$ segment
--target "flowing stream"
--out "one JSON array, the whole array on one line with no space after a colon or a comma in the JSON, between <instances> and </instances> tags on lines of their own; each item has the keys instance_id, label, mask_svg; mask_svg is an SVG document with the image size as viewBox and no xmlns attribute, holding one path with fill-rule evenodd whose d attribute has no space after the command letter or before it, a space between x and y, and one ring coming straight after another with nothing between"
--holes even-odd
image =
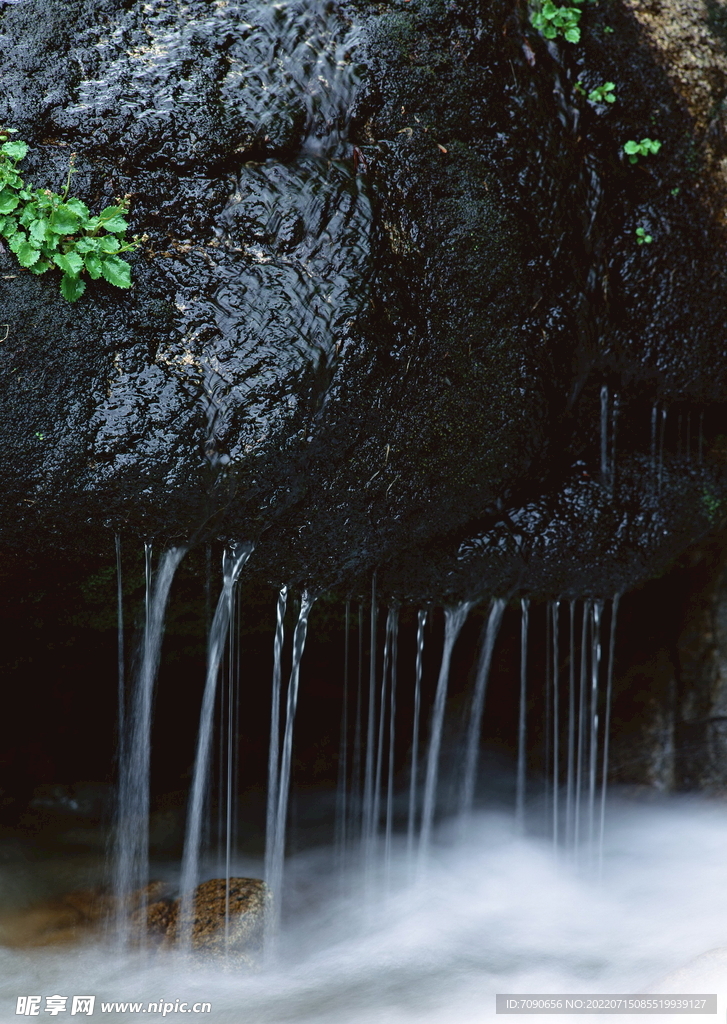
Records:
<instances>
[{"instance_id":1,"label":"flowing stream","mask_svg":"<svg viewBox=\"0 0 727 1024\"><path fill-rule=\"evenodd\" d=\"M111 1021L197 1019L145 1010L148 1002L210 1001L212 1012L201 1018L219 1024L236 1024L240 1021L354 1024L430 1021L439 1024L472 1024L493 1019L496 992L643 992L652 987L682 991L720 991L724 1010L725 987L690 988L690 973L662 984L658 981L710 948L727 946L727 822L720 802L674 799L648 803L611 803L602 883L554 853L550 842L519 836L510 815L478 814L466 840L439 837L438 854L424 882L409 882L405 843L394 844L390 898L363 912L361 874L350 873L345 898L331 885L332 849L319 849L292 859L288 869L293 881L293 907L277 958L260 973L226 971L166 955L119 954L98 944L72 950L53 949L32 953L0 949L0 1020L11 1021L19 994L95 994L97 1016L102 1002L143 1002L145 1013L107 1012L102 1019ZM0 874L3 892L23 878L22 853L5 847ZM233 866L234 873L258 875L262 863L241 858Z\"/></svg>"}]
</instances>

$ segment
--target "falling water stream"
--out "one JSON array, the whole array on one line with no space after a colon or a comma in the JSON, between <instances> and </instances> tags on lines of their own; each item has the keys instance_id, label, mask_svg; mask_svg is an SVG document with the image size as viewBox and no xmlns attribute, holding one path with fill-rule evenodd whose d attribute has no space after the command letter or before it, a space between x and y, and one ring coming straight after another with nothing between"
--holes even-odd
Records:
<instances>
[{"instance_id":1,"label":"falling water stream","mask_svg":"<svg viewBox=\"0 0 727 1024\"><path fill-rule=\"evenodd\" d=\"M146 607L145 624L138 671L135 678L129 714L125 716L126 734L120 746L119 790L114 871L114 888L121 908L125 907L129 894L144 887L148 881L149 837L149 813L150 807L149 784L153 699L164 634L164 619L171 586L177 568L186 550L180 547L171 548L162 555L156 576L152 583L150 548L146 547ZM119 924L121 938L127 933L126 915L122 911Z\"/></svg>"},{"instance_id":2,"label":"falling water stream","mask_svg":"<svg viewBox=\"0 0 727 1024\"><path fill-rule=\"evenodd\" d=\"M223 585L211 627L208 650L208 661L205 688L203 694L196 756L189 801L184 849L181 871L181 945L186 948L190 943L193 920L192 911L193 891L199 880L199 868L205 795L210 762L215 700L219 674L231 620L234 589L242 569L253 551L252 543L243 543L226 550L223 561Z\"/></svg>"}]
</instances>

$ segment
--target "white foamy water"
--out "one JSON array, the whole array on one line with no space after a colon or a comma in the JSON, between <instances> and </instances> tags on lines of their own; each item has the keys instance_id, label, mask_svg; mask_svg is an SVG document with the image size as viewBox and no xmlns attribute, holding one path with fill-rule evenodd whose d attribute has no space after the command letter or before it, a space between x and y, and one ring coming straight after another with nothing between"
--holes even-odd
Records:
<instances>
[{"instance_id":1,"label":"white foamy water","mask_svg":"<svg viewBox=\"0 0 727 1024\"><path fill-rule=\"evenodd\" d=\"M123 957L100 946L69 952L0 950L0 1022L14 1021L18 995L96 995L95 1019L114 1021L200 1020L241 1024L374 1024L478 1024L495 1018L495 993L581 992L720 991L720 1019L727 991L727 958L714 953L666 979L669 974L713 947L727 947L727 803L675 799L659 804L621 804L610 808L602 882L577 870L547 842L516 837L510 819L490 813L480 816L467 842L448 843L441 836L427 882L419 887L409 884L407 863L395 856L388 900L367 905L349 877L349 896L340 896L329 850L310 853L291 861L289 878L294 891L294 912L287 926L278 964L255 974L194 965L163 955ZM100 1012L100 1001L147 1002L211 1002L209 1014ZM12 883L13 866L6 864L0 873L4 890ZM41 1009L41 1019L88 1020L65 1013L53 1019ZM250 872L250 862L236 867Z\"/></svg>"}]
</instances>

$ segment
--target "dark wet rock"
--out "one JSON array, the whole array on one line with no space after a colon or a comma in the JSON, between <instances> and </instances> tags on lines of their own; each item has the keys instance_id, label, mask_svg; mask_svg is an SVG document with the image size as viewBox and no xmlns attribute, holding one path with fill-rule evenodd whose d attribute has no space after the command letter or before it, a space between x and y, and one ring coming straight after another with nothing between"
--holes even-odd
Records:
<instances>
[{"instance_id":1,"label":"dark wet rock","mask_svg":"<svg viewBox=\"0 0 727 1024\"><path fill-rule=\"evenodd\" d=\"M585 11L582 44L544 43L510 4L439 0L377 4L121 4L112 0L26 1L0 11L6 58L0 116L32 144L25 176L40 186L61 187L71 150L78 153L74 190L95 208L119 195L131 196L133 229L148 236L132 259L135 285L128 295L97 282L74 307L60 300L52 275L35 279L1 253L0 376L5 397L0 414L0 540L8 570L29 549L107 551L115 529L160 540L255 539L249 571L260 580L362 591L377 566L387 589L405 598L450 600L489 593L613 593L661 572L684 548L710 531L726 491L719 441L727 375L723 332L727 284L714 165L693 146L701 122L660 64L631 8L614 3ZM664 141L660 156L633 167L622 159L623 141L651 133ZM587 103L576 82L591 88L607 78L618 82L614 108ZM638 246L635 227L648 228L655 242Z\"/></svg>"}]
</instances>

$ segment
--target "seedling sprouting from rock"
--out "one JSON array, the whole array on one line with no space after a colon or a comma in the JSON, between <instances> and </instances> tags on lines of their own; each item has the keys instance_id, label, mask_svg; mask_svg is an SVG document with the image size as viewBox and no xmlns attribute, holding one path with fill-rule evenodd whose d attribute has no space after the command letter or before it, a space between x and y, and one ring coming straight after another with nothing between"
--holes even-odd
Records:
<instances>
[{"instance_id":1,"label":"seedling sprouting from rock","mask_svg":"<svg viewBox=\"0 0 727 1024\"><path fill-rule=\"evenodd\" d=\"M550 0L542 0L532 12L530 18L531 23L538 32L545 38L550 40L560 36L572 43L579 43L581 31L579 25L582 12L579 6L558 6ZM573 4L580 4L584 0L573 0Z\"/></svg>"},{"instance_id":2,"label":"seedling sprouting from rock","mask_svg":"<svg viewBox=\"0 0 727 1024\"><path fill-rule=\"evenodd\" d=\"M607 81L601 85L596 87L589 92L587 98L589 102L601 104L606 103L611 104L616 101L615 88L615 83Z\"/></svg>"},{"instance_id":3,"label":"seedling sprouting from rock","mask_svg":"<svg viewBox=\"0 0 727 1024\"><path fill-rule=\"evenodd\" d=\"M138 244L137 238L126 240L128 199L117 200L117 205L106 207L98 216L92 216L87 206L77 198L68 198L74 159L72 154L65 186L60 195L45 189L34 189L26 185L17 168L27 154L28 146L24 141L9 139L14 129L0 129L0 237L5 239L21 266L38 276L56 268L62 271L60 290L66 301L75 302L86 290L86 282L81 278L86 272L92 280L103 278L116 287L127 288L131 287L131 267L119 254L135 249Z\"/></svg>"},{"instance_id":4,"label":"seedling sprouting from rock","mask_svg":"<svg viewBox=\"0 0 727 1024\"><path fill-rule=\"evenodd\" d=\"M662 145L661 141L644 138L639 142L635 140L630 140L625 143L623 148L628 157L630 163L635 164L640 156L657 155Z\"/></svg>"},{"instance_id":5,"label":"seedling sprouting from rock","mask_svg":"<svg viewBox=\"0 0 727 1024\"><path fill-rule=\"evenodd\" d=\"M652 236L642 227L637 227L635 231L638 245L651 244L653 240Z\"/></svg>"}]
</instances>

